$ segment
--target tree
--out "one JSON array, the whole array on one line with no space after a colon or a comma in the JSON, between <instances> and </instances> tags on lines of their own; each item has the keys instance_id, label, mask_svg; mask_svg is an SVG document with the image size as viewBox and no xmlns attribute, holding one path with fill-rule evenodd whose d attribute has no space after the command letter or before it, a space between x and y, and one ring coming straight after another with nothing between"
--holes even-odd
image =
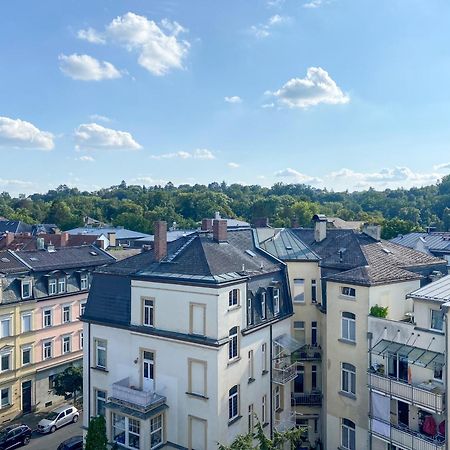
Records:
<instances>
[{"instance_id":1,"label":"tree","mask_svg":"<svg viewBox=\"0 0 450 450\"><path fill-rule=\"evenodd\" d=\"M105 418L102 416L99 416L91 418L87 432L85 446L85 450L107 450L107 446L106 425Z\"/></svg>"},{"instance_id":2,"label":"tree","mask_svg":"<svg viewBox=\"0 0 450 450\"><path fill-rule=\"evenodd\" d=\"M65 395L72 394L74 399L77 391L81 391L83 386L83 370L81 366L70 366L56 376L54 380L54 390L56 395Z\"/></svg>"},{"instance_id":3,"label":"tree","mask_svg":"<svg viewBox=\"0 0 450 450\"><path fill-rule=\"evenodd\" d=\"M268 438L264 433L264 429L261 423L258 420L254 428L254 432L250 432L244 435L238 435L232 443L228 446L218 443L219 450L276 450L283 448L284 444L290 443L291 447L296 447L302 443L302 437L306 431L302 428L296 428L281 432L275 431L272 439ZM253 441L257 440L257 445L253 447Z\"/></svg>"}]
</instances>

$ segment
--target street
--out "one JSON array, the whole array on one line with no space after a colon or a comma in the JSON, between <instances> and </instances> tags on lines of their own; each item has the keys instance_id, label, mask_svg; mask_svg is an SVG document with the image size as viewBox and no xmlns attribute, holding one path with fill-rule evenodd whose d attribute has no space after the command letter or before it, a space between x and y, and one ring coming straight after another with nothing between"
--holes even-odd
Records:
<instances>
[{"instance_id":1,"label":"street","mask_svg":"<svg viewBox=\"0 0 450 450\"><path fill-rule=\"evenodd\" d=\"M25 447L28 450L56 450L59 444L70 437L83 434L81 429L82 425L82 411L81 413L78 422L74 424L69 424L57 430L52 434L40 434L35 431L32 436L32 439L29 445Z\"/></svg>"}]
</instances>

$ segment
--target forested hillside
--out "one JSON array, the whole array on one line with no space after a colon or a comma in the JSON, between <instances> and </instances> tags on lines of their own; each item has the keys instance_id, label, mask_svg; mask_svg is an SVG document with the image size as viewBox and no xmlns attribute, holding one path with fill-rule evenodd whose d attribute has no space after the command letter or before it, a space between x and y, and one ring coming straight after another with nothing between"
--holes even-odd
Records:
<instances>
[{"instance_id":1,"label":"forested hillside","mask_svg":"<svg viewBox=\"0 0 450 450\"><path fill-rule=\"evenodd\" d=\"M28 197L13 198L7 193L0 194L0 216L15 220L22 220L29 223L55 223L65 230L83 224L83 216L89 216L102 221L144 232L152 232L152 224L157 219L165 219L168 223L177 222L179 227L194 227L203 217L212 217L217 210L224 216L240 218L250 221L255 218L268 217L273 226L289 226L292 218L296 218L301 226L308 226L313 214L320 212L332 216L338 216L346 220L365 220L383 224L383 236L387 238L416 229L422 229L430 225L435 226L440 230L450 230L450 176L446 176L436 185L419 188L378 191L371 189L359 192L334 192L297 184L276 184L270 188L258 186L231 185L212 183L208 185L181 185L176 187L169 183L165 186L149 187L121 184L94 192L83 192L63 185L44 194L35 194Z\"/></svg>"}]
</instances>

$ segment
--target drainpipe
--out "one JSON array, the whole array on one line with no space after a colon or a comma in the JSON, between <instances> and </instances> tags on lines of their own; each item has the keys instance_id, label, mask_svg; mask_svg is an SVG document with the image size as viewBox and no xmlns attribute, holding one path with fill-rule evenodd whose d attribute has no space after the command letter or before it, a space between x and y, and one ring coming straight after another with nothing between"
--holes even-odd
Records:
<instances>
[{"instance_id":1,"label":"drainpipe","mask_svg":"<svg viewBox=\"0 0 450 450\"><path fill-rule=\"evenodd\" d=\"M449 390L448 392L449 386L449 371L448 367L449 361L448 354L449 346L448 342L449 336L449 318L450 302L445 302L441 307L443 311L444 315L445 327L445 362L444 367L445 381L445 385L446 405L449 405ZM447 412L446 421L446 437L447 443L450 438L449 434L450 430L450 426L448 418L448 414ZM448 449L448 443L447 446Z\"/></svg>"},{"instance_id":2,"label":"drainpipe","mask_svg":"<svg viewBox=\"0 0 450 450\"><path fill-rule=\"evenodd\" d=\"M91 360L91 337L90 339L91 333L91 324L92 323L88 322L88 362L87 360L88 368L88 394L87 398L88 402L87 409L88 417L87 415L88 420L88 424L89 424L91 416L91 366L90 368Z\"/></svg>"},{"instance_id":3,"label":"drainpipe","mask_svg":"<svg viewBox=\"0 0 450 450\"><path fill-rule=\"evenodd\" d=\"M372 390L371 383L369 383L369 431L370 429L369 438L369 450L372 450L372 436L371 432L372 426L371 420L372 410ZM372 366L372 343L373 335L370 331L367 334L368 339L369 353L369 373Z\"/></svg>"},{"instance_id":4,"label":"drainpipe","mask_svg":"<svg viewBox=\"0 0 450 450\"><path fill-rule=\"evenodd\" d=\"M270 366L269 370L270 370L269 374L270 384L270 438L273 439L273 384L273 352L272 347L273 349L272 337L273 333L272 332L272 323L269 328L270 334L269 356Z\"/></svg>"}]
</instances>

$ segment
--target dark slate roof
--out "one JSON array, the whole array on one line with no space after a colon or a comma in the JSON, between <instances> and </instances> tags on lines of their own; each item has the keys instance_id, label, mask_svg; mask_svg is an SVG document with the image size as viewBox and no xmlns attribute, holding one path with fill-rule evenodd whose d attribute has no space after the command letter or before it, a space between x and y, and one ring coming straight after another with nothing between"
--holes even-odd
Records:
<instances>
[{"instance_id":1,"label":"dark slate roof","mask_svg":"<svg viewBox=\"0 0 450 450\"><path fill-rule=\"evenodd\" d=\"M149 234L134 231L119 227L80 227L74 229L68 230L68 233L72 235L93 235L98 236L103 235L107 236L108 234L113 232L116 233L116 239L122 240L133 239L137 239L150 236Z\"/></svg>"},{"instance_id":2,"label":"dark slate roof","mask_svg":"<svg viewBox=\"0 0 450 450\"><path fill-rule=\"evenodd\" d=\"M321 258L303 242L300 240L292 230L286 229L260 228L256 230L261 248L278 258L284 261L290 261L294 260L303 261L317 261ZM271 236L267 238L267 233ZM267 232L271 230L271 234Z\"/></svg>"},{"instance_id":3,"label":"dark slate roof","mask_svg":"<svg viewBox=\"0 0 450 450\"><path fill-rule=\"evenodd\" d=\"M429 300L436 301L441 303L450 301L450 275L447 275L415 291L408 295L408 297L418 299Z\"/></svg>"},{"instance_id":4,"label":"dark slate roof","mask_svg":"<svg viewBox=\"0 0 450 450\"><path fill-rule=\"evenodd\" d=\"M14 254L8 251L0 251L0 273L6 274L19 272L25 272L30 269L19 259L14 256Z\"/></svg>"},{"instance_id":5,"label":"dark slate roof","mask_svg":"<svg viewBox=\"0 0 450 450\"><path fill-rule=\"evenodd\" d=\"M392 239L391 242L405 246L411 248L415 248L421 239L423 245L431 251L442 252L450 252L450 232L414 232L404 235L400 235Z\"/></svg>"},{"instance_id":6,"label":"dark slate roof","mask_svg":"<svg viewBox=\"0 0 450 450\"><path fill-rule=\"evenodd\" d=\"M59 248L54 251L40 250L35 250L12 252L15 256L21 260L35 271L43 271L70 268L99 266L105 264L110 264L116 260L106 252L94 246L80 246L78 247L69 247Z\"/></svg>"},{"instance_id":7,"label":"dark slate roof","mask_svg":"<svg viewBox=\"0 0 450 450\"><path fill-rule=\"evenodd\" d=\"M18 233L31 233L33 228L32 226L25 223L21 221L16 221L2 220L4 221L0 221L0 234L7 233L5 232Z\"/></svg>"}]
</instances>

